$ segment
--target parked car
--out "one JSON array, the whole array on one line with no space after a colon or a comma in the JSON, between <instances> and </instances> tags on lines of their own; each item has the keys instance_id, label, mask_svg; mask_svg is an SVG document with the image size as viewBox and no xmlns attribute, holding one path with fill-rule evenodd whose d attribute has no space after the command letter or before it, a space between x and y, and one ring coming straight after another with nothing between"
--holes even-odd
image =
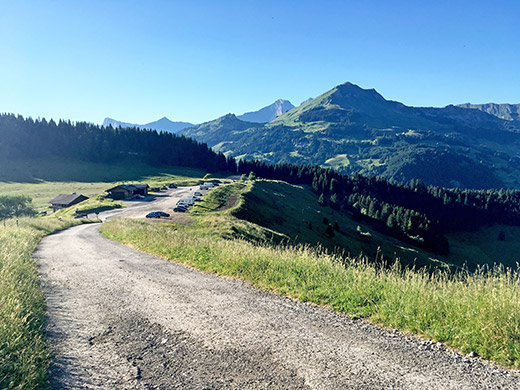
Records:
<instances>
[{"instance_id":1,"label":"parked car","mask_svg":"<svg viewBox=\"0 0 520 390\"><path fill-rule=\"evenodd\" d=\"M152 212L146 215L146 218L153 218L168 217L171 215L165 212L159 211L155 211L157 212Z\"/></svg>"},{"instance_id":2,"label":"parked car","mask_svg":"<svg viewBox=\"0 0 520 390\"><path fill-rule=\"evenodd\" d=\"M145 199L145 196L138 194L134 196L134 199Z\"/></svg>"},{"instance_id":3,"label":"parked car","mask_svg":"<svg viewBox=\"0 0 520 390\"><path fill-rule=\"evenodd\" d=\"M199 197L203 196L203 194L201 192L197 191L195 193L194 191L194 196L198 196Z\"/></svg>"},{"instance_id":4,"label":"parked car","mask_svg":"<svg viewBox=\"0 0 520 390\"><path fill-rule=\"evenodd\" d=\"M173 183L171 183L170 185L169 183L169 188L173 188L173 189L177 188L177 185Z\"/></svg>"},{"instance_id":5,"label":"parked car","mask_svg":"<svg viewBox=\"0 0 520 390\"><path fill-rule=\"evenodd\" d=\"M161 189L161 191L167 190L169 188L165 186L164 185Z\"/></svg>"},{"instance_id":6,"label":"parked car","mask_svg":"<svg viewBox=\"0 0 520 390\"><path fill-rule=\"evenodd\" d=\"M176 207L172 210L175 212L185 212L187 211L187 207L179 206Z\"/></svg>"},{"instance_id":7,"label":"parked car","mask_svg":"<svg viewBox=\"0 0 520 390\"><path fill-rule=\"evenodd\" d=\"M177 205L182 204L192 205L194 204L194 200L192 196L186 196L177 201Z\"/></svg>"}]
</instances>

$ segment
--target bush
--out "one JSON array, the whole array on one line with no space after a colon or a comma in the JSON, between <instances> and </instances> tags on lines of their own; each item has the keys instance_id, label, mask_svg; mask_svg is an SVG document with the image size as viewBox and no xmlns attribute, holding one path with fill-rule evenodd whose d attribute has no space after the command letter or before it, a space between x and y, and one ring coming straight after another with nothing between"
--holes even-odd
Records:
<instances>
[{"instance_id":1,"label":"bush","mask_svg":"<svg viewBox=\"0 0 520 390\"><path fill-rule=\"evenodd\" d=\"M30 216L35 214L35 211L31 203L32 199L29 197L23 195L19 195L11 196L0 195L0 220L3 220L15 217L26 216Z\"/></svg>"}]
</instances>

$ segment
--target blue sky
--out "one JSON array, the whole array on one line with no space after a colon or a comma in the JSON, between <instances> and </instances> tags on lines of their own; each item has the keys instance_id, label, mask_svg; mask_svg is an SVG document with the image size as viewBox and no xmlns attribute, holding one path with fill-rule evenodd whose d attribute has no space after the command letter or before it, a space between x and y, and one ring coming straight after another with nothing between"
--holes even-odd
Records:
<instances>
[{"instance_id":1,"label":"blue sky","mask_svg":"<svg viewBox=\"0 0 520 390\"><path fill-rule=\"evenodd\" d=\"M376 88L385 98L416 106L438 106L468 102L520 103L520 0L474 1L295 1L93 1L0 1L0 112L11 112L33 117L60 118L101 123L106 116L129 122L146 123L166 116L171 119L198 123L214 119L229 112L239 114L261 108L279 98L289 99L295 105L308 98L317 96L338 84L350 81L364 88Z\"/></svg>"}]
</instances>

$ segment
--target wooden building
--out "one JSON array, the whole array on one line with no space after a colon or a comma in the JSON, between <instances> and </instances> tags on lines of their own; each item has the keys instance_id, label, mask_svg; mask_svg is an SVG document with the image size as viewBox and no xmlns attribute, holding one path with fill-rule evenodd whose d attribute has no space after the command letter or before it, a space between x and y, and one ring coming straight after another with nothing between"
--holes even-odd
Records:
<instances>
[{"instance_id":1,"label":"wooden building","mask_svg":"<svg viewBox=\"0 0 520 390\"><path fill-rule=\"evenodd\" d=\"M149 187L148 184L122 184L105 191L108 192L108 196L114 199L127 199L131 198L136 195L141 195L145 196L148 195L148 191Z\"/></svg>"},{"instance_id":2,"label":"wooden building","mask_svg":"<svg viewBox=\"0 0 520 390\"><path fill-rule=\"evenodd\" d=\"M56 197L49 202L54 212L60 209L69 207L73 205L81 202L89 198L85 196L80 194L72 193L74 194L61 194Z\"/></svg>"}]
</instances>

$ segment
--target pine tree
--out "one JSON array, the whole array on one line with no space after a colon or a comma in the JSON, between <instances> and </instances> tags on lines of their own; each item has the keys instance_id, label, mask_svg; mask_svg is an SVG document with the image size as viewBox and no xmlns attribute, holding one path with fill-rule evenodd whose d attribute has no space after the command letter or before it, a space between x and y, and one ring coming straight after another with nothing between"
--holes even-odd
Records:
<instances>
[{"instance_id":1,"label":"pine tree","mask_svg":"<svg viewBox=\"0 0 520 390\"><path fill-rule=\"evenodd\" d=\"M325 193L321 193L321 194L318 199L318 203L322 206L325 206L326 204L326 200L324 194Z\"/></svg>"}]
</instances>

